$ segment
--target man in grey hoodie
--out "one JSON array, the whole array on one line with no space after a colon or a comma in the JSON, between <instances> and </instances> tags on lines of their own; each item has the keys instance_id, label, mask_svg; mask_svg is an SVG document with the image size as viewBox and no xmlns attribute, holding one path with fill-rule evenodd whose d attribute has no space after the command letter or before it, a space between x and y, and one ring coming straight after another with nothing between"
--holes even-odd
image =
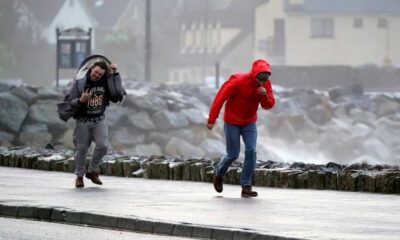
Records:
<instances>
[{"instance_id":1,"label":"man in grey hoodie","mask_svg":"<svg viewBox=\"0 0 400 240\"><path fill-rule=\"evenodd\" d=\"M101 160L107 151L108 135L108 130L104 112L110 101L116 102L119 101L110 95L110 88L107 83L112 78L110 82L121 81L116 64L107 65L107 63L99 61L94 63L84 77L75 81L65 100L71 104L71 107L78 109L73 116L76 122L73 134L73 141L75 148L75 172L76 176L75 187L79 188L84 187L83 175L94 183L99 185L103 185L99 178L98 166ZM88 149L92 141L96 144L86 175L85 174L85 163Z\"/></svg>"}]
</instances>

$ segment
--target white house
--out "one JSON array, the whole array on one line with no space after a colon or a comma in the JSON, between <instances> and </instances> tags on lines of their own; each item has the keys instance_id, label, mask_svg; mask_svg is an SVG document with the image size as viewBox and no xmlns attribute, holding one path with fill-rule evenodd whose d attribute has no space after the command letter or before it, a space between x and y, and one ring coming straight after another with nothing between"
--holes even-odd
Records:
<instances>
[{"instance_id":1,"label":"white house","mask_svg":"<svg viewBox=\"0 0 400 240\"><path fill-rule=\"evenodd\" d=\"M86 31L90 28L96 27L97 23L95 18L87 8L85 4L78 0L66 0L63 4L54 18L50 24L46 29L43 34L50 44L56 44L56 38L55 31L57 27L61 30L71 28L76 28L74 27L80 28ZM94 46L94 42L92 42L92 46ZM96 39L93 36L92 39Z\"/></svg>"},{"instance_id":2,"label":"white house","mask_svg":"<svg viewBox=\"0 0 400 240\"><path fill-rule=\"evenodd\" d=\"M368 64L384 65L392 64L400 67L400 1L396 0L279 0L275 1L269 1L256 9L255 26L255 50L254 54L256 58L268 58L272 64L301 66L310 65L341 65L358 66Z\"/></svg>"}]
</instances>

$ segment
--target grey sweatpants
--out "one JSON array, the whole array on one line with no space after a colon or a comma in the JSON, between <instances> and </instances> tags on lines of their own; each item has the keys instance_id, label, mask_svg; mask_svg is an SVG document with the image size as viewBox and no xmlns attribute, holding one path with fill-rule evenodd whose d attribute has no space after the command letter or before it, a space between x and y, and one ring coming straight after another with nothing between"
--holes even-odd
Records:
<instances>
[{"instance_id":1,"label":"grey sweatpants","mask_svg":"<svg viewBox=\"0 0 400 240\"><path fill-rule=\"evenodd\" d=\"M107 152L108 136L108 128L105 120L96 123L88 121L84 122L77 120L76 119L76 123L73 134L73 141L75 148L75 174L78 176L83 176L85 172L85 165L87 153L89 147L92 141L96 142L95 143L95 149L92 156L92 160L90 162L88 172L95 172L100 162L103 157Z\"/></svg>"}]
</instances>

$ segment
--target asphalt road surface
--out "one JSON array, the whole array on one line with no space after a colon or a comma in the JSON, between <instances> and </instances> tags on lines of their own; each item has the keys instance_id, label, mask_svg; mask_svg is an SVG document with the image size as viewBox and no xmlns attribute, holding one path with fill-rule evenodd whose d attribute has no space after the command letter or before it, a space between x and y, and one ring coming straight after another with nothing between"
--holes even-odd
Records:
<instances>
[{"instance_id":1,"label":"asphalt road surface","mask_svg":"<svg viewBox=\"0 0 400 240\"><path fill-rule=\"evenodd\" d=\"M6 218L0 217L0 239L3 240L78 240L129 240L135 239L148 240L180 240L193 239L191 238L185 238L147 234L131 232L97 228L83 226L63 224L47 222L36 221L21 219Z\"/></svg>"},{"instance_id":2,"label":"asphalt road surface","mask_svg":"<svg viewBox=\"0 0 400 240\"><path fill-rule=\"evenodd\" d=\"M72 173L65 173L0 167L0 203L4 205L55 207L61 207L69 210L111 216L139 219L153 219L157 221L180 225L186 223L218 228L247 229L269 235L319 240L323 239L328 240L336 239L356 240L360 239L367 240L400 240L400 195L354 192L256 187L260 197L250 199L240 198L240 186L225 184L223 193L216 193L211 183L142 179L101 176L103 183L102 187L85 180L85 188L77 189L73 186L75 177Z\"/></svg>"}]
</instances>

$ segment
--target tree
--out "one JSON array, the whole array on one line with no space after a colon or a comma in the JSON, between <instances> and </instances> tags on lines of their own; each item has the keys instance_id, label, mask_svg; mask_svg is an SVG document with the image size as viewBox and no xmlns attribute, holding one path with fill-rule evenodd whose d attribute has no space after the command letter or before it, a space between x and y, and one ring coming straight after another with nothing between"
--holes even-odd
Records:
<instances>
[{"instance_id":1,"label":"tree","mask_svg":"<svg viewBox=\"0 0 400 240\"><path fill-rule=\"evenodd\" d=\"M0 38L0 42L2 42L6 44L11 44L14 38L17 28L18 20L19 18L16 9L17 4L15 3L19 1L7 0L1 0L0 3L0 33L1 31Z\"/></svg>"},{"instance_id":2,"label":"tree","mask_svg":"<svg viewBox=\"0 0 400 240\"><path fill-rule=\"evenodd\" d=\"M34 21L32 21L30 11L26 4L26 0L0 0L0 74L0 78L20 78L26 81L37 84L48 84L52 75L50 71L38 71L38 69L49 69L48 65L52 63L48 62L49 48L43 39L38 39L34 37L37 30L34 25Z\"/></svg>"},{"instance_id":3,"label":"tree","mask_svg":"<svg viewBox=\"0 0 400 240\"><path fill-rule=\"evenodd\" d=\"M17 11L15 9L16 5L16 1L10 0L1 0L0 3L0 64L0 78L10 77L13 68L16 62L15 59L15 54L13 50L13 42L15 34L17 29L18 17Z\"/></svg>"},{"instance_id":4,"label":"tree","mask_svg":"<svg viewBox=\"0 0 400 240\"><path fill-rule=\"evenodd\" d=\"M0 79L6 78L10 77L10 71L9 71L11 68L15 63L15 57L13 53L7 48L5 44L0 43Z\"/></svg>"}]
</instances>

